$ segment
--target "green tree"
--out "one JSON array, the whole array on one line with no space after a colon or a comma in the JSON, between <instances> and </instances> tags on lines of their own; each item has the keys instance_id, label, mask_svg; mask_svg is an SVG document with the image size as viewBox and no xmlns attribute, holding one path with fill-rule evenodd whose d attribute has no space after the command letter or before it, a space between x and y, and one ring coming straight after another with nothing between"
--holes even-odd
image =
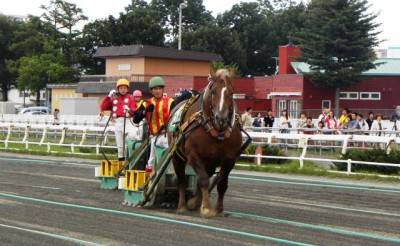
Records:
<instances>
[{"instance_id":1,"label":"green tree","mask_svg":"<svg viewBox=\"0 0 400 246\"><path fill-rule=\"evenodd\" d=\"M239 35L240 42L246 53L246 59L247 63L244 67L241 62L235 61L241 70L246 74L259 75L263 75L267 74L268 65L265 60L270 57L268 37L270 32L271 27L268 23L268 16L273 14L269 12L269 5L262 5L256 2L242 2L233 6L232 9L226 12L221 15L217 16L217 21L224 29L228 28L235 32Z\"/></svg>"},{"instance_id":2,"label":"green tree","mask_svg":"<svg viewBox=\"0 0 400 246\"><path fill-rule=\"evenodd\" d=\"M184 2L181 0L152 0L150 6L152 8L160 13L161 19L159 24L163 27L167 36L167 42L170 47L177 47L177 39L179 31L179 5ZM192 32L205 25L209 22L213 20L213 18L210 12L206 10L203 4L203 0L192 0L187 2L187 6L182 12L182 32Z\"/></svg>"},{"instance_id":3,"label":"green tree","mask_svg":"<svg viewBox=\"0 0 400 246\"><path fill-rule=\"evenodd\" d=\"M3 96L2 99L4 101L8 101L8 92L10 88L14 83L12 68L12 60L14 55L11 49L13 41L14 36L14 32L18 29L19 22L14 19L7 17L3 15L0 15L0 75L0 89Z\"/></svg>"},{"instance_id":4,"label":"green tree","mask_svg":"<svg viewBox=\"0 0 400 246\"><path fill-rule=\"evenodd\" d=\"M224 58L225 64L230 65L237 64L238 68L238 71L243 68L246 68L246 54L244 49L239 39L239 35L235 32L233 32L228 28L223 28L215 23L210 22L205 26L200 28L193 32L188 32L184 33L183 38L183 43L185 47L190 50L201 52L215 53L219 54Z\"/></svg>"},{"instance_id":5,"label":"green tree","mask_svg":"<svg viewBox=\"0 0 400 246\"><path fill-rule=\"evenodd\" d=\"M335 89L335 113L339 114L339 98L340 88L350 86L361 81L361 73L375 67L374 61L375 59L373 48L379 44L375 29L380 25L373 22L378 15L369 11L369 6L367 0L333 0L329 1L321 0L312 0L306 13L307 20L304 28L300 33L300 37L301 57L298 59L309 64L311 72L307 74L313 84L319 87L329 87Z\"/></svg>"},{"instance_id":6,"label":"green tree","mask_svg":"<svg viewBox=\"0 0 400 246\"><path fill-rule=\"evenodd\" d=\"M277 9L269 16L268 20L268 24L270 28L265 38L267 46L265 46L269 50L265 52L270 55L265 62L268 63L268 74L273 74L276 70L276 65L275 61L272 57L278 57L278 47L289 43L289 36L295 36L303 27L306 20L304 12L305 13L307 6L302 3L295 5L292 3L291 7L282 9Z\"/></svg>"},{"instance_id":7,"label":"green tree","mask_svg":"<svg viewBox=\"0 0 400 246\"><path fill-rule=\"evenodd\" d=\"M237 77L241 77L243 75L236 64L226 64L223 62L213 62L212 61L211 66L214 71L217 71L219 69L226 69L230 71L232 69L234 69L236 78Z\"/></svg>"},{"instance_id":8,"label":"green tree","mask_svg":"<svg viewBox=\"0 0 400 246\"><path fill-rule=\"evenodd\" d=\"M52 54L43 54L41 55L36 55L28 57L24 57L20 58L20 65L18 69L18 74L17 83L19 91L27 91L32 94L36 94L36 104L39 105L40 101L40 90L46 88L47 83L61 83L76 82L77 75L76 70L68 66L63 65L60 58Z\"/></svg>"},{"instance_id":9,"label":"green tree","mask_svg":"<svg viewBox=\"0 0 400 246\"><path fill-rule=\"evenodd\" d=\"M100 74L105 74L105 63L103 59L96 59L91 57L96 51L98 47L105 47L114 45L118 45L114 38L117 37L116 19L112 16L110 16L106 19L99 19L89 23L85 25L82 31L82 36L78 38L79 45L82 51L80 58L80 65L85 74L89 74L93 75Z\"/></svg>"},{"instance_id":10,"label":"green tree","mask_svg":"<svg viewBox=\"0 0 400 246\"><path fill-rule=\"evenodd\" d=\"M76 29L74 29L79 22L84 21L88 19L83 13L82 9L77 7L77 5L61 0L51 0L49 6L41 5L41 8L46 11L41 15L45 23L48 23L54 27L53 32L53 40L57 42L57 46L63 51L66 56L69 65L73 66L77 66L80 55L79 44L75 38L82 33Z\"/></svg>"},{"instance_id":11,"label":"green tree","mask_svg":"<svg viewBox=\"0 0 400 246\"><path fill-rule=\"evenodd\" d=\"M126 8L127 12L125 13L121 13L119 18L116 24L117 32L117 36L115 37L120 45L127 45L138 44L160 46L164 46L165 37L164 37L165 33L163 29L160 25L161 19L162 17L160 13L154 9L149 7L145 1L139 0L133 0L131 5Z\"/></svg>"},{"instance_id":12,"label":"green tree","mask_svg":"<svg viewBox=\"0 0 400 246\"><path fill-rule=\"evenodd\" d=\"M279 10L286 9L291 8L291 7L296 5L296 2L292 0L274 0L272 1L273 3L273 7L274 5L275 9L281 9Z\"/></svg>"}]
</instances>

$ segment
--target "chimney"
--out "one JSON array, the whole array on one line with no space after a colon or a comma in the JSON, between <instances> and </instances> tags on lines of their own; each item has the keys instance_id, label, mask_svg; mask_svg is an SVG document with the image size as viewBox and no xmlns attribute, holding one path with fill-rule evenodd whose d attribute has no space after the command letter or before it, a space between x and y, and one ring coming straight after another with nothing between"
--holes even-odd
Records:
<instances>
[{"instance_id":1,"label":"chimney","mask_svg":"<svg viewBox=\"0 0 400 246\"><path fill-rule=\"evenodd\" d=\"M299 57L300 55L300 47L294 45L292 41L290 40L288 45L279 47L279 74L294 74L296 73L292 67L290 63L296 61L293 57Z\"/></svg>"}]
</instances>

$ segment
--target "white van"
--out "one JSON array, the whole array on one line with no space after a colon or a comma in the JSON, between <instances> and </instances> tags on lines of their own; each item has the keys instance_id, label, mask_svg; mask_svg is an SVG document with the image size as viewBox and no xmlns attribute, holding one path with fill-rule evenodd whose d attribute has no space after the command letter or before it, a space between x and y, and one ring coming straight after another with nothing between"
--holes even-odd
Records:
<instances>
[{"instance_id":1,"label":"white van","mask_svg":"<svg viewBox=\"0 0 400 246\"><path fill-rule=\"evenodd\" d=\"M19 114L43 114L47 115L50 114L50 109L46 107L34 106L35 107L30 107L22 109L17 113ZM41 112L39 113L33 113L35 112Z\"/></svg>"}]
</instances>

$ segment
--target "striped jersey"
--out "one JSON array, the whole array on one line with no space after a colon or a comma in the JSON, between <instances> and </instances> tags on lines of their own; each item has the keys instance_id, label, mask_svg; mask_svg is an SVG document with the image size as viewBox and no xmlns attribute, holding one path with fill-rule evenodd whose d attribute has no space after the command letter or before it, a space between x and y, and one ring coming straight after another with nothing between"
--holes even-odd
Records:
<instances>
[{"instance_id":1,"label":"striped jersey","mask_svg":"<svg viewBox=\"0 0 400 246\"><path fill-rule=\"evenodd\" d=\"M151 114L151 118L149 120L150 114L151 113L147 113L146 118L149 119L148 124L149 130L151 135L156 135L159 131L161 127L161 126L166 125L169 119L170 108L171 104L173 101L173 99L165 97L163 97L159 99L157 99L153 97L147 101L147 105L153 104L154 106L154 110Z\"/></svg>"}]
</instances>

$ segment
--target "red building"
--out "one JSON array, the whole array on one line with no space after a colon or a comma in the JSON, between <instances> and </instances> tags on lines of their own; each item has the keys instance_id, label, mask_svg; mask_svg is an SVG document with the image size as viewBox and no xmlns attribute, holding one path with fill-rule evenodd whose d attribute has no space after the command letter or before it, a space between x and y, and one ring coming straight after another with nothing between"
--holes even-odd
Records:
<instances>
[{"instance_id":1,"label":"red building","mask_svg":"<svg viewBox=\"0 0 400 246\"><path fill-rule=\"evenodd\" d=\"M334 108L335 90L330 88L317 88L311 82L304 78L303 74L310 71L309 67L306 63L296 62L292 58L300 55L299 47L295 46L281 46L279 49L279 75L273 77L272 91L269 95L272 101L272 108L279 112L284 109L288 109L292 117L298 117L298 114L303 111L308 115L317 116L323 107ZM400 104L399 91L400 93L400 59L387 59L378 59L375 63L384 63L375 68L363 73L364 80L356 85L345 88L340 88L340 107L363 113L365 115L370 111L388 116L392 114Z\"/></svg>"},{"instance_id":2,"label":"red building","mask_svg":"<svg viewBox=\"0 0 400 246\"><path fill-rule=\"evenodd\" d=\"M262 111L264 114L270 107L278 116L282 110L288 109L290 118L298 118L301 111L308 115L316 118L320 113L323 107L334 108L335 90L331 88L320 88L316 87L301 74L309 71L309 67L307 64L295 61L293 58L300 55L300 49L296 46L290 45L279 47L279 71L278 75L266 77L242 78L234 78L234 85L236 93L235 98L239 111L243 112L246 106L252 106L254 111ZM382 114L389 117L400 103L400 59L377 59L377 63L384 63L376 68L363 73L365 80L351 87L340 89L340 104L341 108L347 108L367 115L369 111ZM206 86L208 82L207 77L178 77L172 76L166 79L168 95L173 95L183 88L200 90Z\"/></svg>"},{"instance_id":3,"label":"red building","mask_svg":"<svg viewBox=\"0 0 400 246\"><path fill-rule=\"evenodd\" d=\"M306 63L296 62L294 58L300 55L300 48L293 45L279 46L279 73L275 76L247 78L234 78L235 95L234 96L239 112L243 112L246 106L251 106L255 112L260 111L264 114L269 109L273 109L278 117L282 110L288 109L290 118L298 118L301 111L312 117L317 117L323 107L334 108L335 90L328 88L317 88L311 82L304 78L303 73L309 72L309 67ZM400 104L400 59L377 59L377 63L384 63L376 68L363 73L364 81L348 88L341 88L340 99L340 106L366 114L371 110L389 117ZM208 75L210 60L218 60L218 55L178 51L164 48L157 48L165 53L150 52L154 47L142 46L149 50L151 57L164 53L163 60L167 68L186 57L195 58L202 61L201 72L195 74L193 69L180 70L167 69L154 74L154 63L148 64L148 70L131 71L127 77L131 82L131 91L138 89L142 90L146 97L150 97L147 82L152 76L162 76L166 83L165 91L168 97L173 97L182 89L194 89L200 91L208 85L208 77L203 75ZM107 75L100 78L100 83L91 76L82 76L77 91L87 96L91 93L105 94L114 87L118 76ZM120 48L105 49L107 54L103 54L107 61L111 59L113 63L107 62L107 67L118 67L128 64L130 68L142 68L147 66L131 66L126 57L127 52L117 52ZM133 59L141 61L143 55L132 53ZM108 68L114 75L114 70ZM136 71L141 74L131 74ZM181 67L180 62L176 67ZM166 57L171 59L165 61Z\"/></svg>"}]
</instances>

